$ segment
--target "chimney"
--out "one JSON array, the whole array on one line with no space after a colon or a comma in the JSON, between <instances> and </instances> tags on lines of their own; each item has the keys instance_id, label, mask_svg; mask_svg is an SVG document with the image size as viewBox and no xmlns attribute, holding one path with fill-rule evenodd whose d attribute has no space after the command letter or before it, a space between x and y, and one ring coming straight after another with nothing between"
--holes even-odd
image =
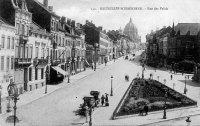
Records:
<instances>
[{"instance_id":1,"label":"chimney","mask_svg":"<svg viewBox=\"0 0 200 126\"><path fill-rule=\"evenodd\" d=\"M80 23L76 23L76 26L79 30L80 28Z\"/></svg>"},{"instance_id":2,"label":"chimney","mask_svg":"<svg viewBox=\"0 0 200 126\"><path fill-rule=\"evenodd\" d=\"M66 17L62 16L61 19L61 23L65 23L66 21Z\"/></svg>"},{"instance_id":3,"label":"chimney","mask_svg":"<svg viewBox=\"0 0 200 126\"><path fill-rule=\"evenodd\" d=\"M47 9L48 5L48 0L43 0L43 4Z\"/></svg>"},{"instance_id":4,"label":"chimney","mask_svg":"<svg viewBox=\"0 0 200 126\"><path fill-rule=\"evenodd\" d=\"M103 27L102 29L102 26L99 26L98 29L100 31L102 31Z\"/></svg>"},{"instance_id":5,"label":"chimney","mask_svg":"<svg viewBox=\"0 0 200 126\"><path fill-rule=\"evenodd\" d=\"M49 6L48 9L50 12L53 12L53 6Z\"/></svg>"},{"instance_id":6,"label":"chimney","mask_svg":"<svg viewBox=\"0 0 200 126\"><path fill-rule=\"evenodd\" d=\"M71 23L71 25L74 29L75 27L75 20L72 20Z\"/></svg>"},{"instance_id":7,"label":"chimney","mask_svg":"<svg viewBox=\"0 0 200 126\"><path fill-rule=\"evenodd\" d=\"M71 25L71 19L67 19L67 23L70 27Z\"/></svg>"},{"instance_id":8,"label":"chimney","mask_svg":"<svg viewBox=\"0 0 200 126\"><path fill-rule=\"evenodd\" d=\"M80 24L80 28L84 27L82 26L84 25Z\"/></svg>"},{"instance_id":9,"label":"chimney","mask_svg":"<svg viewBox=\"0 0 200 126\"><path fill-rule=\"evenodd\" d=\"M86 24L90 23L88 22L90 21L86 20Z\"/></svg>"}]
</instances>

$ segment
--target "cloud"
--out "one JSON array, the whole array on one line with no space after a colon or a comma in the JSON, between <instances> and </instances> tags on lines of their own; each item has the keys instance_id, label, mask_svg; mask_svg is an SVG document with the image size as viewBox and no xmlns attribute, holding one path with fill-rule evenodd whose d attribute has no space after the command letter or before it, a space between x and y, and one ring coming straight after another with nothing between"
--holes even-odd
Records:
<instances>
[{"instance_id":1,"label":"cloud","mask_svg":"<svg viewBox=\"0 0 200 126\"><path fill-rule=\"evenodd\" d=\"M142 36L142 40L145 41L145 35L151 31L156 29L156 27L162 28L164 26L171 26L174 19L175 25L179 22L200 22L199 14L200 10L199 6L200 4L200 0L154 0L153 2L148 0L73 0L75 1L67 0L59 0L59 2L56 0L51 0L54 1L55 9L56 13L61 16L65 16L74 20L76 20L76 22L85 23L85 20L92 20L94 24L98 26L102 26L106 29L109 30L122 28L123 29L125 25L129 22L131 16L134 24L138 27L138 31ZM100 7L144 7L144 8L148 7L152 7L152 8L156 7L160 8L161 7L167 7L169 10L146 10L138 11L130 10L132 11L124 10L120 11L114 10L94 11L90 8L98 8Z\"/></svg>"},{"instance_id":2,"label":"cloud","mask_svg":"<svg viewBox=\"0 0 200 126\"><path fill-rule=\"evenodd\" d=\"M83 23L83 21L84 23L86 19L88 19L92 18L92 15L89 9L84 10L77 6L72 6L66 9L67 8L61 8L56 11L57 14L62 16L66 16L64 17L69 18Z\"/></svg>"}]
</instances>

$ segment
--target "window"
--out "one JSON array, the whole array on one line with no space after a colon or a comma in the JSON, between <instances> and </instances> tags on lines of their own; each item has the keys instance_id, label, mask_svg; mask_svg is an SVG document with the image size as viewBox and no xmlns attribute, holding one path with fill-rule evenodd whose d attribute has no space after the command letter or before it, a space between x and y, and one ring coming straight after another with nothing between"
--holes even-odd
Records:
<instances>
[{"instance_id":1,"label":"window","mask_svg":"<svg viewBox=\"0 0 200 126\"><path fill-rule=\"evenodd\" d=\"M47 56L49 56L49 48L47 48Z\"/></svg>"},{"instance_id":2,"label":"window","mask_svg":"<svg viewBox=\"0 0 200 126\"><path fill-rule=\"evenodd\" d=\"M23 23L22 26L22 35L25 35L25 27Z\"/></svg>"},{"instance_id":3,"label":"window","mask_svg":"<svg viewBox=\"0 0 200 126\"><path fill-rule=\"evenodd\" d=\"M44 68L42 68L41 71L41 79L45 78L44 77Z\"/></svg>"},{"instance_id":4,"label":"window","mask_svg":"<svg viewBox=\"0 0 200 126\"><path fill-rule=\"evenodd\" d=\"M12 56L11 59L11 69L14 69L14 56Z\"/></svg>"},{"instance_id":5,"label":"window","mask_svg":"<svg viewBox=\"0 0 200 126\"><path fill-rule=\"evenodd\" d=\"M14 49L14 37L12 37L11 48L12 49Z\"/></svg>"},{"instance_id":6,"label":"window","mask_svg":"<svg viewBox=\"0 0 200 126\"><path fill-rule=\"evenodd\" d=\"M38 57L39 55L39 49L40 48L36 47L35 52L35 57L39 58Z\"/></svg>"},{"instance_id":7,"label":"window","mask_svg":"<svg viewBox=\"0 0 200 126\"><path fill-rule=\"evenodd\" d=\"M18 58L19 58L19 46L16 46L15 49L15 57Z\"/></svg>"},{"instance_id":8,"label":"window","mask_svg":"<svg viewBox=\"0 0 200 126\"><path fill-rule=\"evenodd\" d=\"M29 51L29 58L33 58L32 57L33 48L31 44Z\"/></svg>"},{"instance_id":9,"label":"window","mask_svg":"<svg viewBox=\"0 0 200 126\"><path fill-rule=\"evenodd\" d=\"M63 47L65 43L64 42L64 37L63 39L62 45Z\"/></svg>"},{"instance_id":10,"label":"window","mask_svg":"<svg viewBox=\"0 0 200 126\"><path fill-rule=\"evenodd\" d=\"M7 71L9 71L10 61L10 57L8 55L7 60Z\"/></svg>"},{"instance_id":11,"label":"window","mask_svg":"<svg viewBox=\"0 0 200 126\"><path fill-rule=\"evenodd\" d=\"M29 26L27 26L26 31L27 29L27 34L26 34L28 37L29 33Z\"/></svg>"},{"instance_id":12,"label":"window","mask_svg":"<svg viewBox=\"0 0 200 126\"><path fill-rule=\"evenodd\" d=\"M1 56L1 71L5 70L4 69L4 56Z\"/></svg>"},{"instance_id":13,"label":"window","mask_svg":"<svg viewBox=\"0 0 200 126\"><path fill-rule=\"evenodd\" d=\"M42 48L41 53L41 57L45 58L44 57L44 48Z\"/></svg>"},{"instance_id":14,"label":"window","mask_svg":"<svg viewBox=\"0 0 200 126\"><path fill-rule=\"evenodd\" d=\"M2 35L1 47L4 48L5 44L5 37L6 36Z\"/></svg>"},{"instance_id":15,"label":"window","mask_svg":"<svg viewBox=\"0 0 200 126\"><path fill-rule=\"evenodd\" d=\"M54 24L53 19L51 22L51 25L53 28Z\"/></svg>"},{"instance_id":16,"label":"window","mask_svg":"<svg viewBox=\"0 0 200 126\"><path fill-rule=\"evenodd\" d=\"M32 81L32 68L29 68L29 81Z\"/></svg>"},{"instance_id":17,"label":"window","mask_svg":"<svg viewBox=\"0 0 200 126\"><path fill-rule=\"evenodd\" d=\"M68 41L66 39L65 44L65 46L68 46Z\"/></svg>"},{"instance_id":18,"label":"window","mask_svg":"<svg viewBox=\"0 0 200 126\"><path fill-rule=\"evenodd\" d=\"M20 47L20 58L24 58L24 48L22 44Z\"/></svg>"},{"instance_id":19,"label":"window","mask_svg":"<svg viewBox=\"0 0 200 126\"><path fill-rule=\"evenodd\" d=\"M54 22L54 31L56 31L56 22Z\"/></svg>"},{"instance_id":20,"label":"window","mask_svg":"<svg viewBox=\"0 0 200 126\"><path fill-rule=\"evenodd\" d=\"M25 58L28 58L28 46L26 46L25 51Z\"/></svg>"},{"instance_id":21,"label":"window","mask_svg":"<svg viewBox=\"0 0 200 126\"><path fill-rule=\"evenodd\" d=\"M39 79L38 78L38 70L39 69L35 68L35 80Z\"/></svg>"},{"instance_id":22,"label":"window","mask_svg":"<svg viewBox=\"0 0 200 126\"><path fill-rule=\"evenodd\" d=\"M17 30L17 34L20 34L20 27L19 23L16 24Z\"/></svg>"}]
</instances>

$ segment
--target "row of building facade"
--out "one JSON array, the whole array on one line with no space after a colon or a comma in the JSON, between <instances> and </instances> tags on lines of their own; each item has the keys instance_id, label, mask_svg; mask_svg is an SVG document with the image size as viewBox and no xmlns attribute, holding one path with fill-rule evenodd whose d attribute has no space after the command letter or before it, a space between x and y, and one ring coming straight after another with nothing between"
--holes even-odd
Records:
<instances>
[{"instance_id":1,"label":"row of building facade","mask_svg":"<svg viewBox=\"0 0 200 126\"><path fill-rule=\"evenodd\" d=\"M174 70L176 69L181 72L188 72L192 73L194 72L196 81L200 81L199 73L200 53L200 24L198 23L178 23L175 27L173 23L173 27L163 27L163 28L159 30L153 31L149 34L146 35L146 63L155 67L161 66L167 67ZM183 65L186 64L188 65Z\"/></svg>"},{"instance_id":2,"label":"row of building facade","mask_svg":"<svg viewBox=\"0 0 200 126\"><path fill-rule=\"evenodd\" d=\"M7 87L11 82L15 82L19 94L39 88L48 84L53 84L63 80L67 76L83 71L94 62L98 65L104 63L105 59L108 61L131 52L136 46L129 38L121 33L122 37L116 41L109 38L108 34L101 27L97 27L92 23L88 21L84 25L75 22L75 20L68 19L59 16L53 12L53 6L48 6L48 0L44 0L42 4L36 0L1 0L0 3L0 71L0 81L3 97L8 95L7 92Z\"/></svg>"}]
</instances>

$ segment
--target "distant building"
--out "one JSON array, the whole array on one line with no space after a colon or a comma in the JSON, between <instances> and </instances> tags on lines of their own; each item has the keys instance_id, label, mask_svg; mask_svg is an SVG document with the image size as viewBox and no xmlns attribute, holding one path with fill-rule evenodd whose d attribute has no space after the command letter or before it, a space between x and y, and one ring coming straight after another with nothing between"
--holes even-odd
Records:
<instances>
[{"instance_id":1,"label":"distant building","mask_svg":"<svg viewBox=\"0 0 200 126\"><path fill-rule=\"evenodd\" d=\"M172 28L170 26L168 27L164 27L161 29L154 32L152 32L146 36L147 43L147 62L149 65L160 66L168 66L168 68L175 69L180 72L190 72L188 73L194 72L194 68L196 64L200 62L200 23L179 23L175 26L174 27L174 22Z\"/></svg>"},{"instance_id":2,"label":"distant building","mask_svg":"<svg viewBox=\"0 0 200 126\"><path fill-rule=\"evenodd\" d=\"M127 23L124 29L123 33L128 36L129 36L132 41L132 42L136 43L140 43L141 42L141 38L138 34L138 30L136 26L135 25L134 23L133 25L132 19L131 17L129 23Z\"/></svg>"},{"instance_id":3,"label":"distant building","mask_svg":"<svg viewBox=\"0 0 200 126\"><path fill-rule=\"evenodd\" d=\"M93 46L95 53L93 56L93 62L98 61L98 63L102 64L103 62L104 64L104 60L105 58L109 59L113 59L109 57L111 56L112 58L112 42L111 42L109 37L108 36L105 32L105 31L102 30L102 27L98 27L98 28L92 23L88 21L86 21L86 23L84 27L86 36L85 37L85 41L89 44Z\"/></svg>"},{"instance_id":4,"label":"distant building","mask_svg":"<svg viewBox=\"0 0 200 126\"><path fill-rule=\"evenodd\" d=\"M200 62L200 29L200 23L178 23L176 27L175 25L175 31L176 47L176 62L179 62L185 59L186 60L191 60L196 62Z\"/></svg>"}]
</instances>

